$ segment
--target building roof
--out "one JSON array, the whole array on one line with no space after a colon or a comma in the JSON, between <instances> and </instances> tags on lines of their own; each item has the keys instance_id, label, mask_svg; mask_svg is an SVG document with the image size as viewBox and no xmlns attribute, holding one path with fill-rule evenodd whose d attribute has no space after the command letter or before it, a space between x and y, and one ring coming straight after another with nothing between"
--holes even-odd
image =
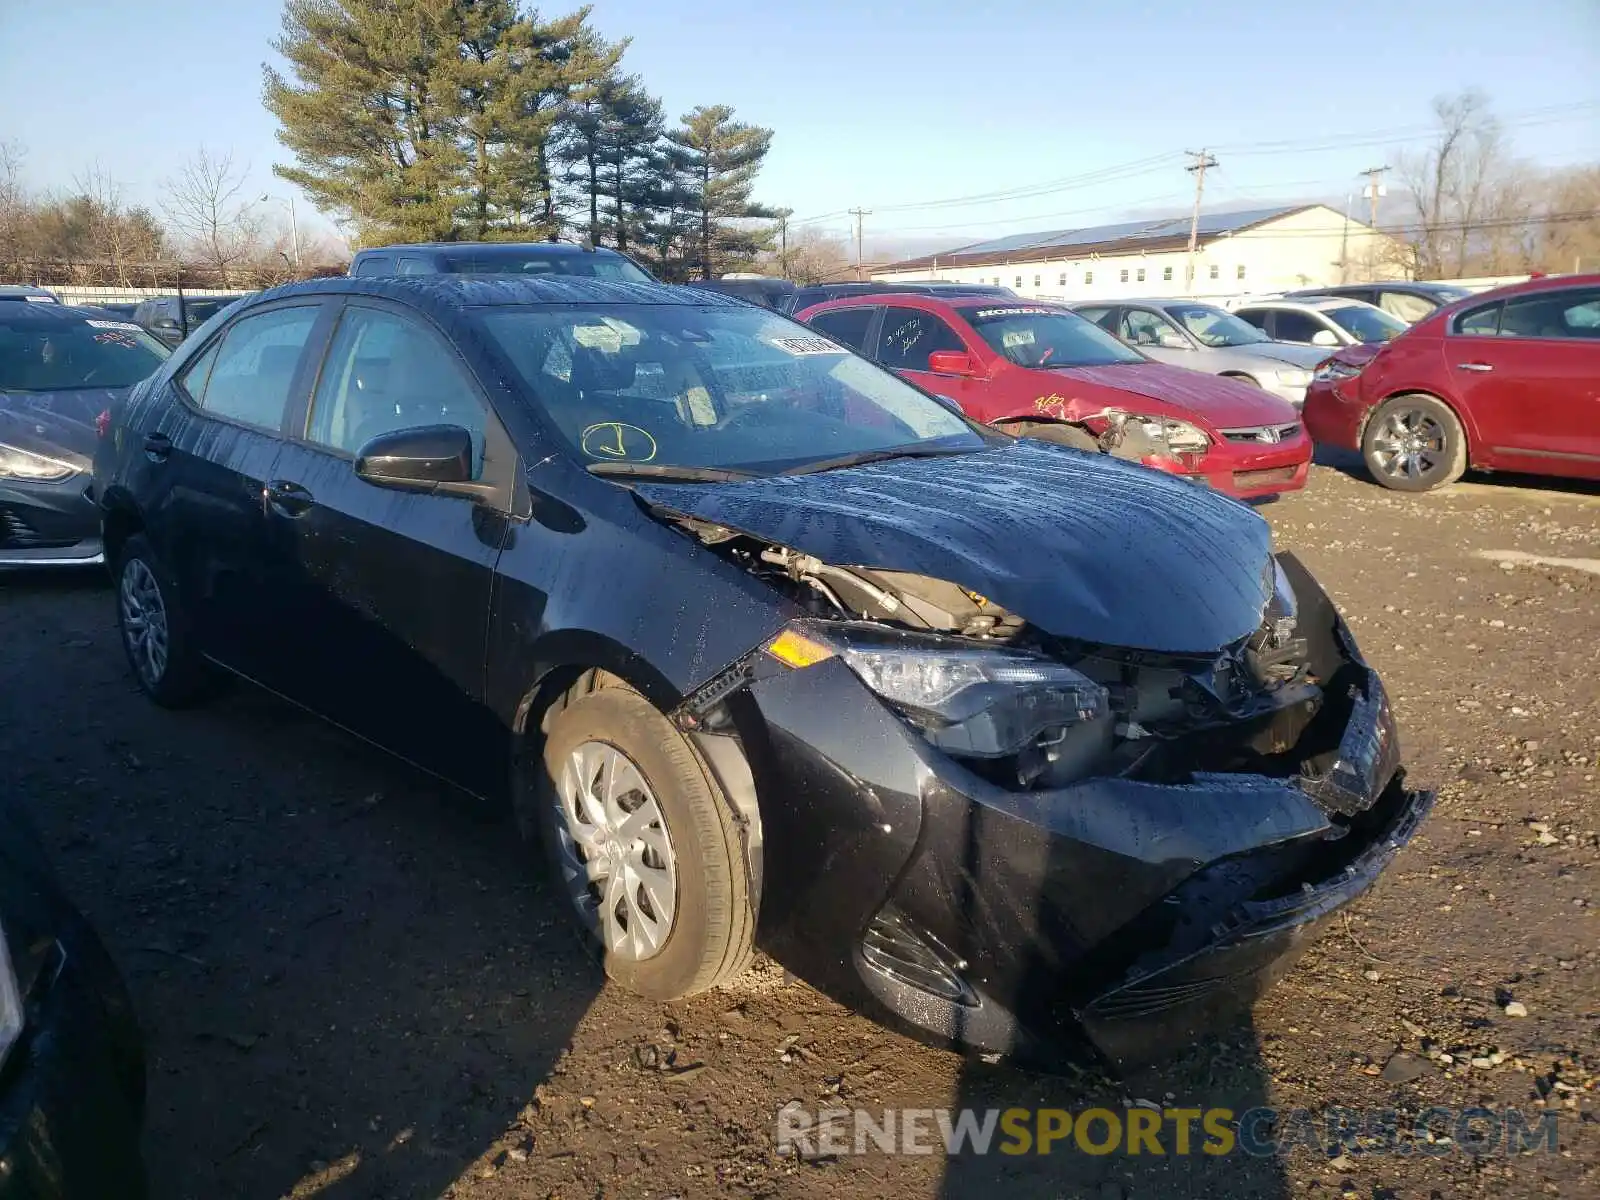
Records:
<instances>
[{"instance_id":1,"label":"building roof","mask_svg":"<svg viewBox=\"0 0 1600 1200\"><path fill-rule=\"evenodd\" d=\"M1078 258L1180 249L1187 247L1192 218L1184 216L1015 235L961 246L935 254L897 262L878 270L894 272L930 268L936 263L940 268L1031 262L1068 257ZM1198 226L1198 243L1202 245L1298 213L1325 206L1308 204L1202 214Z\"/></svg>"}]
</instances>

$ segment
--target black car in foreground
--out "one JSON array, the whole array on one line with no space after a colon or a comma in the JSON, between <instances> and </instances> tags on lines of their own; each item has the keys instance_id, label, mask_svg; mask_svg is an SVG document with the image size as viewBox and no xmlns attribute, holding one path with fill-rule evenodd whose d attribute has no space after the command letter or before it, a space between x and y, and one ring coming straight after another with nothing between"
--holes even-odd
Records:
<instances>
[{"instance_id":1,"label":"black car in foreground","mask_svg":"<svg viewBox=\"0 0 1600 1200\"><path fill-rule=\"evenodd\" d=\"M169 352L136 325L61 304L31 303L0 306L0 567L85 565L101 562L99 511L88 497L96 418L132 385L157 370Z\"/></svg>"},{"instance_id":2,"label":"black car in foreground","mask_svg":"<svg viewBox=\"0 0 1600 1200\"><path fill-rule=\"evenodd\" d=\"M757 935L800 975L973 1050L1049 1054L1086 1034L1113 1060L1185 1043L1269 983L1322 920L1363 892L1416 828L1432 797L1407 788L1387 695L1328 598L1293 557L1272 554L1267 524L1246 506L1128 462L1001 434L972 423L894 375L770 311L691 289L586 280L328 279L263 292L188 344L114 412L94 464L127 659L145 692L165 706L200 699L219 667L243 675L475 793L508 792L524 833L541 838L556 877L612 978L651 997L682 997L738 975Z\"/></svg>"},{"instance_id":3,"label":"black car in foreground","mask_svg":"<svg viewBox=\"0 0 1600 1200\"><path fill-rule=\"evenodd\" d=\"M64 896L32 827L9 799L0 801L0 1200L101 1200L107 1196L137 1200L146 1193L139 1140L144 1098L144 1060L141 1036L125 986L98 937Z\"/></svg>"}]
</instances>

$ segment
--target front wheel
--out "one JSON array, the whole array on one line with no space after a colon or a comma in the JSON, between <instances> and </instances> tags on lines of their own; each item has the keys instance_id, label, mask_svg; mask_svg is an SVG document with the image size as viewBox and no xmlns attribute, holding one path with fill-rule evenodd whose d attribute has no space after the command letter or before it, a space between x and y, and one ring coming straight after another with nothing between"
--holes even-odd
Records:
<instances>
[{"instance_id":1,"label":"front wheel","mask_svg":"<svg viewBox=\"0 0 1600 1200\"><path fill-rule=\"evenodd\" d=\"M123 543L116 567L118 624L128 662L142 691L159 705L174 708L186 706L204 697L214 680L212 670L195 645L188 617L177 594L176 585L142 534L136 534Z\"/></svg>"},{"instance_id":2,"label":"front wheel","mask_svg":"<svg viewBox=\"0 0 1600 1200\"><path fill-rule=\"evenodd\" d=\"M549 723L539 779L524 781L549 860L588 944L610 977L631 990L656 1000L671 1000L703 991L739 975L751 959L755 920L750 875L731 804L683 736L645 698L625 686L608 686L571 698Z\"/></svg>"},{"instance_id":3,"label":"front wheel","mask_svg":"<svg viewBox=\"0 0 1600 1200\"><path fill-rule=\"evenodd\" d=\"M1458 418L1446 404L1431 396L1416 394L1393 397L1378 408L1369 420L1361 440L1364 460L1373 477L1385 487L1408 492L1426 492L1460 479L1467 466L1466 436Z\"/></svg>"}]
</instances>

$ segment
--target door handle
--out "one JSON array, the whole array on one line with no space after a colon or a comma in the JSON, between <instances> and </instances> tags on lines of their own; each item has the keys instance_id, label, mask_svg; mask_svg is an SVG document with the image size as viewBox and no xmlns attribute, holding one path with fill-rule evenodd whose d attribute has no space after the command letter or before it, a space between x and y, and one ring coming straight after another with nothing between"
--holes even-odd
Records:
<instances>
[{"instance_id":1,"label":"door handle","mask_svg":"<svg viewBox=\"0 0 1600 1200\"><path fill-rule=\"evenodd\" d=\"M262 488L263 505L285 517L294 518L301 516L310 509L314 501L313 495L304 487L292 481L279 479L268 481Z\"/></svg>"},{"instance_id":2,"label":"door handle","mask_svg":"<svg viewBox=\"0 0 1600 1200\"><path fill-rule=\"evenodd\" d=\"M1463 370L1484 373L1490 372L1494 369L1491 364L1479 362L1467 362L1457 364L1458 368Z\"/></svg>"},{"instance_id":3,"label":"door handle","mask_svg":"<svg viewBox=\"0 0 1600 1200\"><path fill-rule=\"evenodd\" d=\"M169 436L160 432L153 432L146 435L143 445L144 450L148 458L154 462L162 462L166 460L172 449L172 442Z\"/></svg>"}]
</instances>

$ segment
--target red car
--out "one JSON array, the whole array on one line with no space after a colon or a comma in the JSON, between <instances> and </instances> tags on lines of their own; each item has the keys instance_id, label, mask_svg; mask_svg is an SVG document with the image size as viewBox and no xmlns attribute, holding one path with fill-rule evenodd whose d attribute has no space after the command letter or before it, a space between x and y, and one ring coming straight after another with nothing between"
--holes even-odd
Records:
<instances>
[{"instance_id":1,"label":"red car","mask_svg":"<svg viewBox=\"0 0 1600 1200\"><path fill-rule=\"evenodd\" d=\"M1361 450L1371 474L1384 486L1405 491L1427 491L1458 479L1468 466L1600 480L1600 274L1540 278L1459 301L1428 316L1380 348L1352 347L1336 354L1316 372L1303 409L1305 423L1315 442Z\"/></svg>"},{"instance_id":2,"label":"red car","mask_svg":"<svg viewBox=\"0 0 1600 1200\"><path fill-rule=\"evenodd\" d=\"M852 296L810 307L795 315L804 323L890 368L929 391L956 400L969 416L1011 432L1083 447L1086 430L1106 444L1130 431L1137 434L1138 459L1151 467L1192 478L1243 500L1294 491L1305 485L1313 447L1292 404L1243 382L1155 362L1062 305L987 297L939 299L911 294Z\"/></svg>"}]
</instances>

